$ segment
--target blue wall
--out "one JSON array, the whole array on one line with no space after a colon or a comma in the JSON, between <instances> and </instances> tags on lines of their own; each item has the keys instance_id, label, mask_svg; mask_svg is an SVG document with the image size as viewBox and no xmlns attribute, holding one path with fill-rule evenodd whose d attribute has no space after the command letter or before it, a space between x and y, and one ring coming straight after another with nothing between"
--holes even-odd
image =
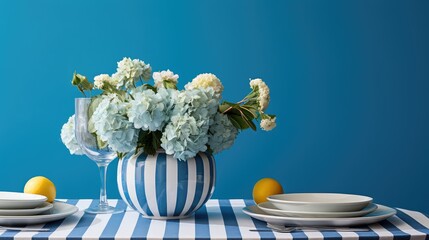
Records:
<instances>
[{"instance_id":1,"label":"blue wall","mask_svg":"<svg viewBox=\"0 0 429 240\"><path fill-rule=\"evenodd\" d=\"M226 87L224 98L237 101L248 92L248 78L262 77L269 85L273 94L269 111L278 115L278 127L272 132L243 132L233 148L217 156L218 176L214 198L250 198L253 185L261 177L273 177L281 181L286 192L345 192L371 195L380 203L429 212L429 198L427 174L429 165L429 27L429 1L207 1L74 1L0 1L0 66L2 114L0 120L0 189L20 191L28 178L37 175L47 176L57 184L59 198L97 198L99 185L96 165L85 157L71 156L61 142L59 134L62 125L74 111L73 99L81 95L68 84L75 69L88 76L114 72L116 62L125 56L142 59L152 65L155 70L171 69L180 75L181 86L200 72L214 72ZM112 198L119 198L115 181L116 161L109 170L109 193Z\"/></svg>"}]
</instances>

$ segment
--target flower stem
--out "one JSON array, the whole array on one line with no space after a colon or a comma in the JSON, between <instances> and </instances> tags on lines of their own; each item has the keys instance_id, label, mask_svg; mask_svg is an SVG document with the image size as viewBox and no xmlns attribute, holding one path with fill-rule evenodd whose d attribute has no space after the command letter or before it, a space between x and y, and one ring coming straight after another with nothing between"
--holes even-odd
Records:
<instances>
[{"instance_id":1,"label":"flower stem","mask_svg":"<svg viewBox=\"0 0 429 240\"><path fill-rule=\"evenodd\" d=\"M231 105L230 107L223 111L222 114L224 114L233 108Z\"/></svg>"}]
</instances>

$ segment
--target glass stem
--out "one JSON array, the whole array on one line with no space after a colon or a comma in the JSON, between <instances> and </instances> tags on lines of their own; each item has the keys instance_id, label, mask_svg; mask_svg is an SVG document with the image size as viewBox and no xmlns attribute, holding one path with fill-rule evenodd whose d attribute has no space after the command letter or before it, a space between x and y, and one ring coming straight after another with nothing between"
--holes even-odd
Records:
<instances>
[{"instance_id":1,"label":"glass stem","mask_svg":"<svg viewBox=\"0 0 429 240\"><path fill-rule=\"evenodd\" d=\"M107 197L106 184L106 180L107 170L108 164L102 163L104 164L97 164L99 169L101 183L100 188L100 195L99 208L102 209L107 208L108 206Z\"/></svg>"}]
</instances>

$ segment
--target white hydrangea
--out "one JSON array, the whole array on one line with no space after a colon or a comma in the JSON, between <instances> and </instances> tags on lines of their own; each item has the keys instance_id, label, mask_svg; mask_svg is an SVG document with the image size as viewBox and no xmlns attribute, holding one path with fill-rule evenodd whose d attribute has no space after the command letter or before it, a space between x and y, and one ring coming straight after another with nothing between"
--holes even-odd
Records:
<instances>
[{"instance_id":1,"label":"white hydrangea","mask_svg":"<svg viewBox=\"0 0 429 240\"><path fill-rule=\"evenodd\" d=\"M94 84L95 88L99 89L103 89L104 83L109 83L113 86L116 86L118 84L118 80L117 78L113 78L111 77L107 74L101 74L99 75L94 77Z\"/></svg>"},{"instance_id":2,"label":"white hydrangea","mask_svg":"<svg viewBox=\"0 0 429 240\"><path fill-rule=\"evenodd\" d=\"M111 80L112 85L117 86L115 87L120 88L120 83L123 84L121 83L125 80L124 79L121 74L120 74L117 72L113 74L112 73Z\"/></svg>"},{"instance_id":3,"label":"white hydrangea","mask_svg":"<svg viewBox=\"0 0 429 240\"><path fill-rule=\"evenodd\" d=\"M155 85L155 87L160 88L164 88L164 82L168 84L170 84L176 86L178 82L179 75L173 73L172 71L168 70L167 71L155 72L153 73L153 77Z\"/></svg>"},{"instance_id":4,"label":"white hydrangea","mask_svg":"<svg viewBox=\"0 0 429 240\"><path fill-rule=\"evenodd\" d=\"M84 155L83 151L76 141L74 129L75 129L75 115L71 115L73 116L69 117L68 122L63 125L61 131L61 137L62 141L64 144L68 149L70 153L70 154L79 155Z\"/></svg>"},{"instance_id":5,"label":"white hydrangea","mask_svg":"<svg viewBox=\"0 0 429 240\"><path fill-rule=\"evenodd\" d=\"M190 158L195 157L199 152L207 150L208 135L207 134L209 123L207 120L201 120L199 121L192 116L186 114L182 115L175 115L171 117L171 122L166 126L161 139L161 147L165 150L167 154L172 154L176 158L180 160L186 160Z\"/></svg>"},{"instance_id":6,"label":"white hydrangea","mask_svg":"<svg viewBox=\"0 0 429 240\"><path fill-rule=\"evenodd\" d=\"M166 89L162 88L156 93L152 90L149 89L141 91L137 91L132 94L133 98L129 103L129 107L127 113L129 120L133 123L135 128L140 129L152 131L161 130L169 119L172 110L174 105L175 99L177 96L177 90L170 89Z\"/></svg>"},{"instance_id":7,"label":"white hydrangea","mask_svg":"<svg viewBox=\"0 0 429 240\"><path fill-rule=\"evenodd\" d=\"M198 152L207 150L206 144L208 141L208 131L210 124L213 120L218 108L219 100L215 95L215 91L211 88L198 88L182 91L180 92L177 97L170 121L165 127L161 141L161 146L165 149L167 154L172 154L177 158L183 160L194 157Z\"/></svg>"},{"instance_id":8,"label":"white hydrangea","mask_svg":"<svg viewBox=\"0 0 429 240\"><path fill-rule=\"evenodd\" d=\"M238 130L235 128L226 115L218 112L215 116L214 123L210 126L209 131L209 137L208 144L213 152L215 154L227 149L232 146L238 134Z\"/></svg>"},{"instance_id":9,"label":"white hydrangea","mask_svg":"<svg viewBox=\"0 0 429 240\"><path fill-rule=\"evenodd\" d=\"M270 91L268 87L265 82L264 82L260 79L254 79L250 81L250 85L253 90L258 90L258 94L259 110L263 113L268 106L270 101Z\"/></svg>"},{"instance_id":10,"label":"white hydrangea","mask_svg":"<svg viewBox=\"0 0 429 240\"><path fill-rule=\"evenodd\" d=\"M130 152L136 148L138 136L138 130L134 128L132 123L127 119L126 114L127 111L126 104L119 99L115 94L104 95L102 100L94 112L90 120L93 124L97 134L101 140L107 142L110 148L114 151L122 153Z\"/></svg>"},{"instance_id":11,"label":"white hydrangea","mask_svg":"<svg viewBox=\"0 0 429 240\"><path fill-rule=\"evenodd\" d=\"M124 86L128 88L134 85L140 79L149 80L151 76L152 68L151 70L150 64L146 64L142 61L138 59L122 58L124 59L117 63L117 72L115 76L118 80L118 87Z\"/></svg>"},{"instance_id":12,"label":"white hydrangea","mask_svg":"<svg viewBox=\"0 0 429 240\"><path fill-rule=\"evenodd\" d=\"M260 125L261 128L266 131L270 131L276 127L276 117L272 117L274 118L265 118L261 120Z\"/></svg>"},{"instance_id":13,"label":"white hydrangea","mask_svg":"<svg viewBox=\"0 0 429 240\"><path fill-rule=\"evenodd\" d=\"M185 90L190 90L200 88L205 88L203 89L212 88L219 98L224 88L221 82L214 74L208 73L203 73L205 74L200 74L196 77L189 83L185 85Z\"/></svg>"},{"instance_id":14,"label":"white hydrangea","mask_svg":"<svg viewBox=\"0 0 429 240\"><path fill-rule=\"evenodd\" d=\"M218 109L219 104L219 100L216 96L216 94L212 88L202 89L204 88L199 88L195 89L182 91L178 94L176 103L175 107L173 111L173 115L179 115L188 114L192 116L197 120L213 119L214 116Z\"/></svg>"}]
</instances>

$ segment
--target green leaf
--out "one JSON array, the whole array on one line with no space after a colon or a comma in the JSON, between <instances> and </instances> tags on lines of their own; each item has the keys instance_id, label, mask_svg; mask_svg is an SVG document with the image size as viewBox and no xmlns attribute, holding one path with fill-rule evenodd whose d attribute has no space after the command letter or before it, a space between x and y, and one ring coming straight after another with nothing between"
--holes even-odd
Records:
<instances>
[{"instance_id":1,"label":"green leaf","mask_svg":"<svg viewBox=\"0 0 429 240\"><path fill-rule=\"evenodd\" d=\"M231 115L230 118L231 119L232 119L237 123L239 127L238 128L243 130L249 128L249 126L244 119L240 116L235 115ZM233 122L232 120L231 122Z\"/></svg>"},{"instance_id":2,"label":"green leaf","mask_svg":"<svg viewBox=\"0 0 429 240\"><path fill-rule=\"evenodd\" d=\"M226 104L230 106L234 106L238 105L238 104L226 101L222 101L224 102L221 104Z\"/></svg>"},{"instance_id":3,"label":"green leaf","mask_svg":"<svg viewBox=\"0 0 429 240\"><path fill-rule=\"evenodd\" d=\"M256 118L256 116L250 111L244 107L240 107L241 112L248 118L246 119L252 120Z\"/></svg>"},{"instance_id":4,"label":"green leaf","mask_svg":"<svg viewBox=\"0 0 429 240\"><path fill-rule=\"evenodd\" d=\"M73 75L72 82L71 80L72 85L78 86L80 84L81 80L77 73L75 71Z\"/></svg>"},{"instance_id":5,"label":"green leaf","mask_svg":"<svg viewBox=\"0 0 429 240\"><path fill-rule=\"evenodd\" d=\"M220 105L219 108L219 112L223 113L231 106L225 103L224 103Z\"/></svg>"},{"instance_id":6,"label":"green leaf","mask_svg":"<svg viewBox=\"0 0 429 240\"><path fill-rule=\"evenodd\" d=\"M255 131L257 130L256 126L253 121L249 120L248 122L251 129Z\"/></svg>"},{"instance_id":7,"label":"green leaf","mask_svg":"<svg viewBox=\"0 0 429 240\"><path fill-rule=\"evenodd\" d=\"M102 141L98 135L96 135L96 137L97 145L98 149L102 149L106 148L108 144L107 143L107 142Z\"/></svg>"},{"instance_id":8,"label":"green leaf","mask_svg":"<svg viewBox=\"0 0 429 240\"><path fill-rule=\"evenodd\" d=\"M232 116L228 115L228 117L231 122L235 128L240 129L241 129L241 126L240 125Z\"/></svg>"},{"instance_id":9,"label":"green leaf","mask_svg":"<svg viewBox=\"0 0 429 240\"><path fill-rule=\"evenodd\" d=\"M243 116L243 118L252 130L256 131L257 127L256 129L256 126L253 121L253 117L251 116L245 116L247 115Z\"/></svg>"},{"instance_id":10,"label":"green leaf","mask_svg":"<svg viewBox=\"0 0 429 240\"><path fill-rule=\"evenodd\" d=\"M99 96L91 98L91 102L90 105L88 109L88 120L89 118L88 125L88 130L90 133L94 133L96 132L93 120L92 121L92 116L95 111L101 102L102 100L103 99Z\"/></svg>"},{"instance_id":11,"label":"green leaf","mask_svg":"<svg viewBox=\"0 0 429 240\"><path fill-rule=\"evenodd\" d=\"M143 89L149 89L155 92L156 93L157 92L157 88L149 84L144 84L142 85Z\"/></svg>"},{"instance_id":12,"label":"green leaf","mask_svg":"<svg viewBox=\"0 0 429 240\"><path fill-rule=\"evenodd\" d=\"M162 132L160 131L154 131L156 132L151 132L152 136L152 146L154 150L155 148L155 151L160 148L161 142Z\"/></svg>"},{"instance_id":13,"label":"green leaf","mask_svg":"<svg viewBox=\"0 0 429 240\"><path fill-rule=\"evenodd\" d=\"M125 155L124 153L117 152L117 155L118 159L122 159Z\"/></svg>"},{"instance_id":14,"label":"green leaf","mask_svg":"<svg viewBox=\"0 0 429 240\"><path fill-rule=\"evenodd\" d=\"M163 84L165 88L169 89L168 88L177 90L177 88L176 83L170 80L164 80Z\"/></svg>"},{"instance_id":15,"label":"green leaf","mask_svg":"<svg viewBox=\"0 0 429 240\"><path fill-rule=\"evenodd\" d=\"M248 118L244 115L242 115L242 118L245 123L247 126L248 129L249 127L253 130L256 131L256 126L253 122L252 120L246 119Z\"/></svg>"},{"instance_id":16,"label":"green leaf","mask_svg":"<svg viewBox=\"0 0 429 240\"><path fill-rule=\"evenodd\" d=\"M225 101L223 101L223 102L219 107L219 111L222 113L226 114L235 109L239 108L241 106L238 104Z\"/></svg>"},{"instance_id":17,"label":"green leaf","mask_svg":"<svg viewBox=\"0 0 429 240\"><path fill-rule=\"evenodd\" d=\"M72 85L76 86L80 92L81 92L86 96L85 92L83 92L87 90L89 91L93 89L93 84L88 81L87 77L82 75L75 72L74 72L73 76L72 81L71 80Z\"/></svg>"},{"instance_id":18,"label":"green leaf","mask_svg":"<svg viewBox=\"0 0 429 240\"><path fill-rule=\"evenodd\" d=\"M255 132L256 130L256 126L253 122L253 117L251 113L250 112L249 117L244 113L240 107L238 107L237 110L238 111L240 112L242 120L244 121L247 126L248 127L252 128Z\"/></svg>"},{"instance_id":19,"label":"green leaf","mask_svg":"<svg viewBox=\"0 0 429 240\"><path fill-rule=\"evenodd\" d=\"M233 107L233 108L226 113L226 114L230 115L234 115L241 116L240 110L239 109L238 111L239 107Z\"/></svg>"},{"instance_id":20,"label":"green leaf","mask_svg":"<svg viewBox=\"0 0 429 240\"><path fill-rule=\"evenodd\" d=\"M154 155L159 148L160 148L161 142L162 132L160 131L151 132L149 131L145 131L141 130L139 134L138 142L136 150L137 153L138 149L143 148L143 150L146 154L150 155Z\"/></svg>"},{"instance_id":21,"label":"green leaf","mask_svg":"<svg viewBox=\"0 0 429 240\"><path fill-rule=\"evenodd\" d=\"M86 95L83 89L79 84L77 87L80 92L86 97Z\"/></svg>"},{"instance_id":22,"label":"green leaf","mask_svg":"<svg viewBox=\"0 0 429 240\"><path fill-rule=\"evenodd\" d=\"M253 120L254 119L258 117L258 109L255 107L247 105L243 105L242 104L241 109L249 113L253 116Z\"/></svg>"},{"instance_id":23,"label":"green leaf","mask_svg":"<svg viewBox=\"0 0 429 240\"><path fill-rule=\"evenodd\" d=\"M213 150L211 149L210 145L206 144L207 148L207 150L206 151L211 154L213 154Z\"/></svg>"}]
</instances>

